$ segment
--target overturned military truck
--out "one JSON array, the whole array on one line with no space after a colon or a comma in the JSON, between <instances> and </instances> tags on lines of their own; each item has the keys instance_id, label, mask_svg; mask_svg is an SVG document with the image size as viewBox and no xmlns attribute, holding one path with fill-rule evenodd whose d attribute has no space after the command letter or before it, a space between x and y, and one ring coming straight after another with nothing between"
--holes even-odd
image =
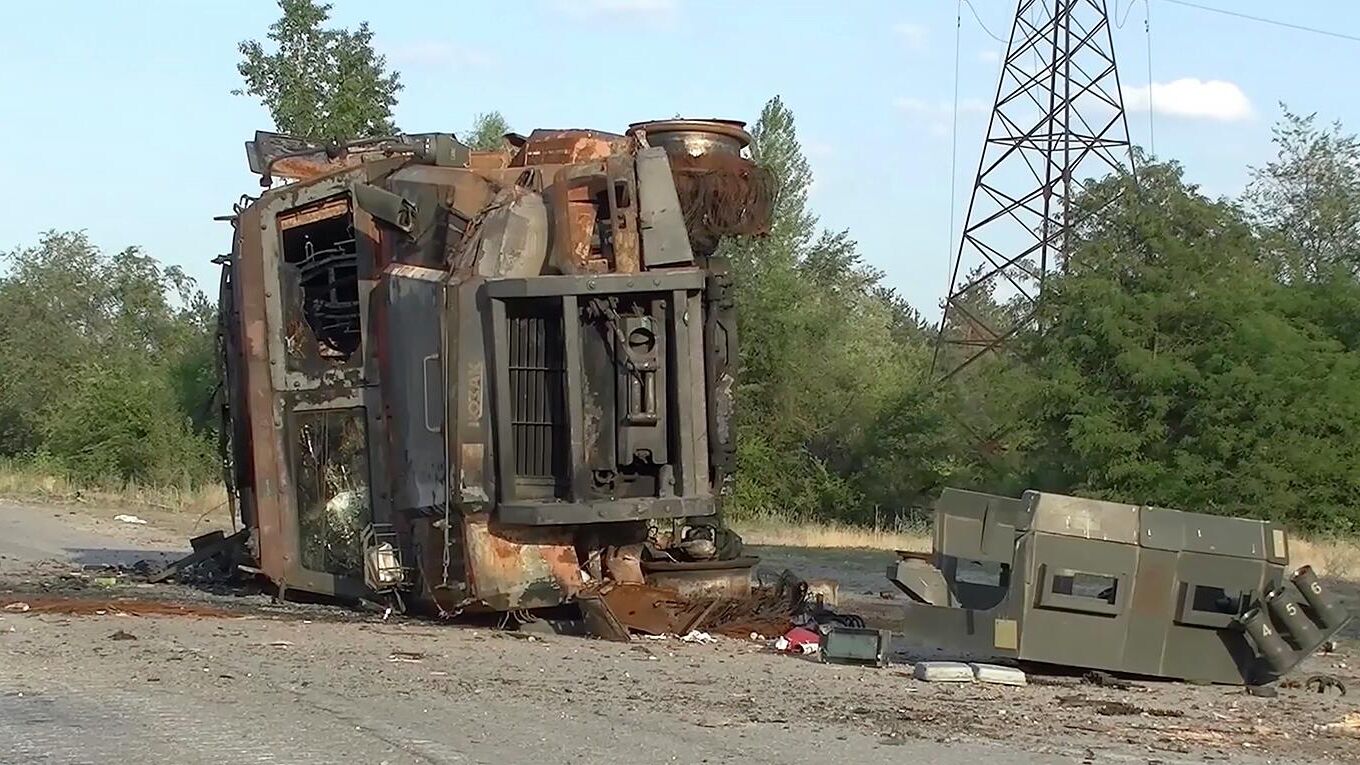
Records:
<instances>
[{"instance_id":1,"label":"overturned military truck","mask_svg":"<svg viewBox=\"0 0 1360 765\"><path fill-rule=\"evenodd\" d=\"M899 552L886 575L908 597L905 637L914 642L967 656L997 657L1142 675L1230 684L1265 684L1285 674L1345 626L1351 617L1307 565L1290 572L1287 532L1274 523L1028 491L1020 499L947 488L937 502L932 553Z\"/></svg>"},{"instance_id":2,"label":"overturned military truck","mask_svg":"<svg viewBox=\"0 0 1360 765\"><path fill-rule=\"evenodd\" d=\"M232 253L222 263L220 354L225 378L224 435L228 480L255 568L280 588L347 597L383 596L445 614L477 609L507 611L559 605L604 580L643 584L652 568L709 570L749 579L749 565L733 561L740 544L719 522L721 487L733 464L732 400L737 358L733 302L726 262L715 253L722 237L763 233L769 214L770 183L742 153L750 139L739 122L672 120L634 124L623 134L567 129L506 136L500 151L472 151L448 134L406 135L324 147L265 132L246 145L251 167L269 189L236 205Z\"/></svg>"}]
</instances>

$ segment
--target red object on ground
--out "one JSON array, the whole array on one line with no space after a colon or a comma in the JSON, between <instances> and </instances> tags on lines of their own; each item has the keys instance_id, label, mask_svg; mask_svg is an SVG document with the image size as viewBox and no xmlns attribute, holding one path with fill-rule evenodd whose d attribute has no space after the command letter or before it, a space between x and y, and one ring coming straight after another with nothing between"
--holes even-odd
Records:
<instances>
[{"instance_id":1,"label":"red object on ground","mask_svg":"<svg viewBox=\"0 0 1360 765\"><path fill-rule=\"evenodd\" d=\"M783 636L788 643L786 650L790 652L802 652L802 645L809 645L820 646L820 636L817 632L801 627L794 627Z\"/></svg>"}]
</instances>

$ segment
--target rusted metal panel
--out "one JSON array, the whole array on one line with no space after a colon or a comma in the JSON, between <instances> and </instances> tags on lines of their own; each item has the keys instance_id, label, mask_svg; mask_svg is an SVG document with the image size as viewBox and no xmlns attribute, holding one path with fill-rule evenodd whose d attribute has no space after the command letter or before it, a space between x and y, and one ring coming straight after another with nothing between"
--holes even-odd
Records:
<instances>
[{"instance_id":1,"label":"rusted metal panel","mask_svg":"<svg viewBox=\"0 0 1360 765\"><path fill-rule=\"evenodd\" d=\"M261 234L264 229L259 208L255 207L242 212L239 222L242 241L241 254L234 265L239 271L239 312L243 326L243 349L248 411L244 414L249 420L254 471L254 515L257 525L256 543L260 566L265 575L276 582L285 582L287 571L294 561L295 553L289 545L281 498L292 494L287 475L281 468L284 452L281 436L281 404L271 386L271 358L268 327L265 319L267 298L265 289L264 262Z\"/></svg>"},{"instance_id":2,"label":"rusted metal panel","mask_svg":"<svg viewBox=\"0 0 1360 765\"><path fill-rule=\"evenodd\" d=\"M532 131L524 145L511 161L511 166L553 165L572 164L599 160L627 146L628 142L624 136L592 130L540 130Z\"/></svg>"},{"instance_id":3,"label":"rusted metal panel","mask_svg":"<svg viewBox=\"0 0 1360 765\"><path fill-rule=\"evenodd\" d=\"M484 518L465 517L464 522L464 539L472 597L494 611L554 606L582 589L583 581L571 531L567 529L535 528L493 529Z\"/></svg>"}]
</instances>

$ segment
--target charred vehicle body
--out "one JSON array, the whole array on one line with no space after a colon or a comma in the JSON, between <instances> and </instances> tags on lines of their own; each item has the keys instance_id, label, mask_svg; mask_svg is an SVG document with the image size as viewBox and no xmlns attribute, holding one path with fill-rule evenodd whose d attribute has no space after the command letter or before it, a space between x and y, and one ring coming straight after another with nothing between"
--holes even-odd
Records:
<instances>
[{"instance_id":1,"label":"charred vehicle body","mask_svg":"<svg viewBox=\"0 0 1360 765\"><path fill-rule=\"evenodd\" d=\"M937 504L932 553L901 552L888 569L888 579L909 596L906 635L912 641L967 654L1145 675L1230 684L1263 684L1282 676L1345 626L1350 616L1307 566L1286 574L1289 557L1286 531L1273 523L1028 491L1019 499L946 488Z\"/></svg>"},{"instance_id":2,"label":"charred vehicle body","mask_svg":"<svg viewBox=\"0 0 1360 765\"><path fill-rule=\"evenodd\" d=\"M281 588L348 597L379 595L444 613L556 606L605 581L643 584L653 566L713 568L724 577L750 577L736 539L719 524L721 488L733 462L732 400L737 358L733 301L725 261L715 253L723 236L764 233L769 213L770 183L742 153L750 139L739 122L670 120L632 125L625 134L570 129L506 136L502 151L471 151L449 134L406 135L324 147L265 132L246 145L251 166L271 188L235 208L233 251L223 263L220 345L225 384L224 429L228 485L246 534L251 565Z\"/></svg>"}]
</instances>

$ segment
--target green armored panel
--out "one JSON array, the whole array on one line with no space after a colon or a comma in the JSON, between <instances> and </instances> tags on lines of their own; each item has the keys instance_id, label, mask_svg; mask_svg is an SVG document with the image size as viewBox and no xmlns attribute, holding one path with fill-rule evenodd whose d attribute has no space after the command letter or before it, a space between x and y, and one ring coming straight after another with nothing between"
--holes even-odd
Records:
<instances>
[{"instance_id":1,"label":"green armored panel","mask_svg":"<svg viewBox=\"0 0 1360 765\"><path fill-rule=\"evenodd\" d=\"M1191 552L1178 555L1174 592L1162 668L1158 673L1170 677L1228 683L1243 683L1255 655L1243 635L1232 623L1235 616L1245 611L1258 594L1273 588L1284 574L1281 566L1242 557Z\"/></svg>"},{"instance_id":2,"label":"green armored panel","mask_svg":"<svg viewBox=\"0 0 1360 765\"><path fill-rule=\"evenodd\" d=\"M1138 506L1026 490L1024 496L1033 514L1030 527L1036 531L1088 539L1133 544L1138 544L1139 526L1139 510Z\"/></svg>"},{"instance_id":3,"label":"green armored panel","mask_svg":"<svg viewBox=\"0 0 1360 765\"><path fill-rule=\"evenodd\" d=\"M1020 640L1020 659L1119 671L1128 635L1139 547L1134 545L1078 538L1067 535L1034 532L1025 537L1029 543L1025 564L1024 612Z\"/></svg>"},{"instance_id":4,"label":"green armored panel","mask_svg":"<svg viewBox=\"0 0 1360 765\"><path fill-rule=\"evenodd\" d=\"M1176 571L1178 552L1139 548L1136 574L1136 584L1131 595L1127 639L1121 661L1121 669L1128 673L1155 675L1160 674L1164 660L1167 635L1171 627L1171 617L1175 607L1177 587Z\"/></svg>"},{"instance_id":5,"label":"green armored panel","mask_svg":"<svg viewBox=\"0 0 1360 765\"><path fill-rule=\"evenodd\" d=\"M936 551L940 554L966 560L983 560L1010 563L1017 526L1022 527L1026 517L1026 506L1021 500L976 492L946 489L936 504Z\"/></svg>"},{"instance_id":6,"label":"green armored panel","mask_svg":"<svg viewBox=\"0 0 1360 765\"><path fill-rule=\"evenodd\" d=\"M1181 550L1259 560L1269 559L1283 561L1287 558L1287 552L1284 531L1261 521L1180 511L1144 506L1141 513L1142 532L1139 543L1146 547L1168 550Z\"/></svg>"}]
</instances>

